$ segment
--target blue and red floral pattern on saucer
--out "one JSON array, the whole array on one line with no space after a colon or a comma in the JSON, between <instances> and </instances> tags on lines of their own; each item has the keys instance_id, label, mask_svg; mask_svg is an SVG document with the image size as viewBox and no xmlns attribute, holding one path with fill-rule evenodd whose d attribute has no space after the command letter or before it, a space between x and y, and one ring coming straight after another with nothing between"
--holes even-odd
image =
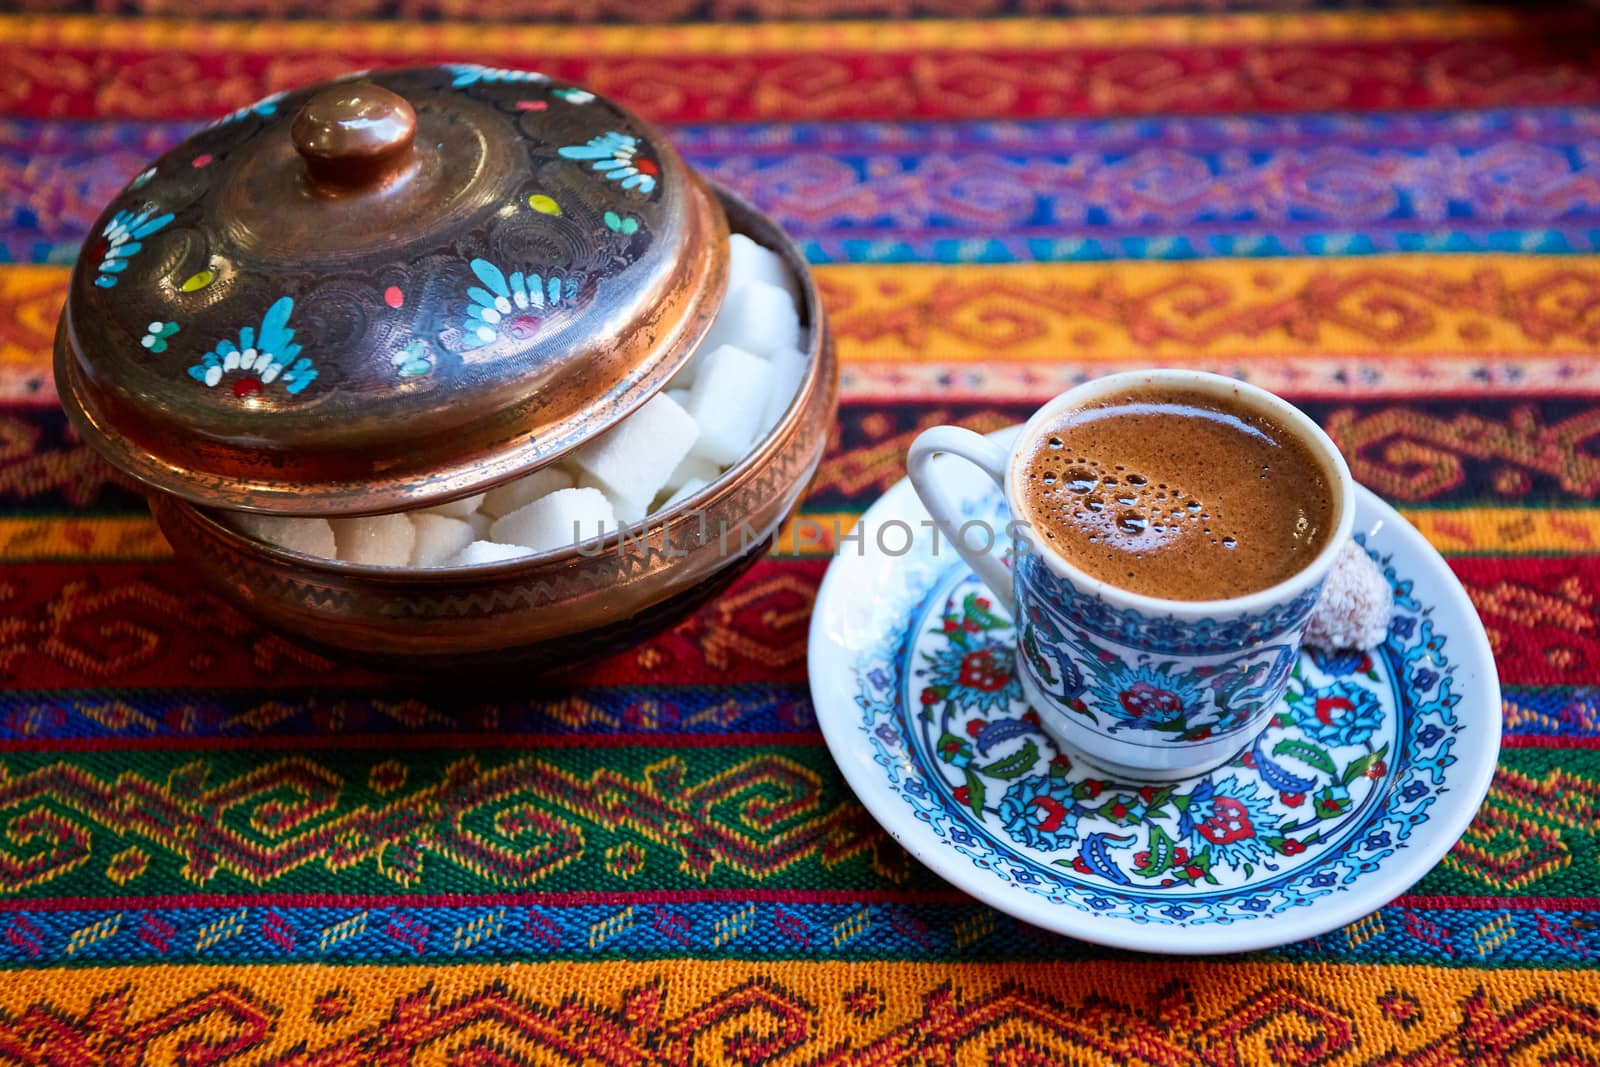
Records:
<instances>
[{"instance_id":1,"label":"blue and red floral pattern on saucer","mask_svg":"<svg viewBox=\"0 0 1600 1067\"><path fill-rule=\"evenodd\" d=\"M1378 909L1428 871L1464 831L1488 787L1499 748L1499 692L1489 646L1470 602L1444 562L1397 513L1361 489L1356 528L1361 543L1383 568L1394 591L1394 614L1387 642L1369 653L1301 653L1281 706L1264 733L1231 764L1188 780L1158 784L1115 781L1052 743L1027 706L1016 676L1016 638L1010 621L950 547L933 540L914 492L902 481L867 511L860 551L837 556L818 595L810 639L811 683L819 722L845 777L874 817L917 858L970 894L1039 926L1107 945L1161 952L1203 953L1251 950L1315 936ZM1089 681L1106 690L1101 702L1137 713L1183 701L1146 678L1109 676ZM972 469L973 517L1005 525L1004 500ZM904 555L882 552L872 530L896 522L922 533Z\"/></svg>"}]
</instances>

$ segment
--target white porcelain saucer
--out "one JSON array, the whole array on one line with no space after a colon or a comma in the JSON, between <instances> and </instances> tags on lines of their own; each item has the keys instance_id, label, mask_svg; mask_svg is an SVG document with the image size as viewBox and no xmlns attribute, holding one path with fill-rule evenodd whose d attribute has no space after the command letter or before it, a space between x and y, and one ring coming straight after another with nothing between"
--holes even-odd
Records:
<instances>
[{"instance_id":1,"label":"white porcelain saucer","mask_svg":"<svg viewBox=\"0 0 1600 1067\"><path fill-rule=\"evenodd\" d=\"M1429 871L1466 829L1489 786L1500 746L1500 698L1491 649L1470 600L1443 560L1406 521L1369 491L1359 490L1356 536L1387 572L1396 607L1387 643L1370 654L1302 654L1281 712L1251 750L1218 771L1160 786L1113 781L1061 754L1033 720L1014 674L1012 626L946 541L936 541L910 483L901 480L864 514L861 545L847 544L831 564L816 601L809 642L809 671L815 710L829 748L856 794L881 825L920 861L968 894L1030 923L1090 942L1143 951L1191 954L1254 950L1319 935L1380 908ZM974 502L971 516L1005 526L1001 495L978 470L946 457L950 475Z\"/></svg>"}]
</instances>

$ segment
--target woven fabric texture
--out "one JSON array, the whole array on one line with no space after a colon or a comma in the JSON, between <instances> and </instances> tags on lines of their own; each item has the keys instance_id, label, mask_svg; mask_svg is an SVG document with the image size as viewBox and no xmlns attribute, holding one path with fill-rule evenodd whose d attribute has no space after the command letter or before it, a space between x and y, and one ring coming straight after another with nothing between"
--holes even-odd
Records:
<instances>
[{"instance_id":1,"label":"woven fabric texture","mask_svg":"<svg viewBox=\"0 0 1600 1067\"><path fill-rule=\"evenodd\" d=\"M0 17L0 857L0 1064L932 1064L1579 1064L1600 1055L1600 359L1600 18L1592 9L1346 0L988 0L667 0L651 4L434 0L107 0L25 0ZM102 205L152 158L207 121L274 91L351 70L436 60L534 68L590 85L662 124L690 162L773 213L814 261L843 362L840 425L801 515L814 524L676 630L585 670L492 693L416 687L310 653L242 618L173 558L137 493L75 438L57 404L49 358L69 267ZM906 445L928 425L1003 428L1084 375L1156 364L1234 373L1287 395L1329 429L1360 480L1399 508L1449 560L1487 626L1504 690L1505 747L1489 798L1460 845L1415 887L1381 910L1320 938L1245 957L1170 961L1115 952L1041 932L956 892L917 864L860 808L823 746L806 686L807 619L834 538L902 474Z\"/></svg>"}]
</instances>

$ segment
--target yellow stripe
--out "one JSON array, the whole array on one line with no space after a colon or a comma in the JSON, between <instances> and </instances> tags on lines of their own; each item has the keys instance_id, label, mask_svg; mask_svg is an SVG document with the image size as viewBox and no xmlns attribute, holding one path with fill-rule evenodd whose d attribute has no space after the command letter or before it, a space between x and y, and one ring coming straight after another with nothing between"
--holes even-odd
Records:
<instances>
[{"instance_id":1,"label":"yellow stripe","mask_svg":"<svg viewBox=\"0 0 1600 1067\"><path fill-rule=\"evenodd\" d=\"M211 53L380 53L397 57L479 53L544 57L735 55L759 53L914 52L1173 46L1230 46L1265 43L1297 44L1384 41L1408 38L1459 39L1570 26L1572 18L1511 9L1183 16L901 21L890 24L869 21L593 26L538 24L273 21L225 21L83 16L13 16L0 18L0 44L39 48L166 50Z\"/></svg>"},{"instance_id":2,"label":"yellow stripe","mask_svg":"<svg viewBox=\"0 0 1600 1067\"><path fill-rule=\"evenodd\" d=\"M1593 256L1356 256L1352 258L988 265L828 265L816 270L843 361L1104 363L1300 357L1390 359L1579 355L1590 357L1600 343L1600 324L1585 310L1600 300L1600 264ZM60 267L0 266L0 320L13 328L0 332L0 361L45 367L68 272Z\"/></svg>"},{"instance_id":3,"label":"yellow stripe","mask_svg":"<svg viewBox=\"0 0 1600 1067\"><path fill-rule=\"evenodd\" d=\"M13 562L67 559L124 559L137 560L165 558L171 555L171 550L152 518L145 514L113 517L30 518L0 518L0 561Z\"/></svg>"},{"instance_id":4,"label":"yellow stripe","mask_svg":"<svg viewBox=\"0 0 1600 1067\"><path fill-rule=\"evenodd\" d=\"M1401 512L1435 548L1445 555L1494 554L1523 555L1552 554L1587 554L1600 552L1600 510L1587 508L1540 510L1512 508L1474 508L1453 510L1405 509Z\"/></svg>"},{"instance_id":5,"label":"yellow stripe","mask_svg":"<svg viewBox=\"0 0 1600 1067\"><path fill-rule=\"evenodd\" d=\"M1403 513L1439 551L1447 555L1501 554L1514 555L1582 554L1600 551L1600 509L1569 509L1469 508L1448 510L1402 509ZM148 560L168 558L172 552L152 519L146 516L53 518L0 518L0 562L103 559ZM838 550L855 551L855 540L844 540L857 527L858 513L842 512L805 512L783 528L772 545L777 556L824 558ZM863 542L871 546L880 535L887 550L897 551L905 535L896 527L880 531L862 530Z\"/></svg>"},{"instance_id":6,"label":"yellow stripe","mask_svg":"<svg viewBox=\"0 0 1600 1067\"><path fill-rule=\"evenodd\" d=\"M990 265L834 265L816 270L842 354L851 361L1105 361L1289 356L1378 357L1591 354L1600 342L1600 325L1584 310L1600 297L1600 266L1590 257L1400 255L1342 258Z\"/></svg>"},{"instance_id":7,"label":"yellow stripe","mask_svg":"<svg viewBox=\"0 0 1600 1067\"><path fill-rule=\"evenodd\" d=\"M490 1046L519 1062L691 1063L711 1065L781 1057L784 1063L861 1061L894 1066L933 1062L996 1062L1024 1045L1035 1062L1090 1064L1272 1063L1294 1042L1336 1061L1464 1064L1463 1049L1515 1050L1523 1062L1592 1062L1600 1053L1590 1005L1600 999L1600 975L1594 971L1208 962L1193 960L977 964L674 959L643 962L456 963L448 965L218 965L17 969L0 982L0 1045L33 1049L46 1033L59 1062L103 1062L106 1049L123 1048L142 1062L168 1062L174 1048L248 1044L250 1062L355 1062L351 1049L384 1049L386 1062L444 1062ZM817 934L767 917L762 932L800 954Z\"/></svg>"},{"instance_id":8,"label":"yellow stripe","mask_svg":"<svg viewBox=\"0 0 1600 1067\"><path fill-rule=\"evenodd\" d=\"M51 351L56 325L65 296L70 270L66 267L7 264L0 266L0 366L12 365L45 371L51 364Z\"/></svg>"},{"instance_id":9,"label":"yellow stripe","mask_svg":"<svg viewBox=\"0 0 1600 1067\"><path fill-rule=\"evenodd\" d=\"M1319 399L1343 403L1383 401L1399 404L1419 398L1471 400L1490 388L1500 400L1600 394L1600 360L1582 356L1417 358L1390 360L1376 354L1353 358L1316 356L1208 357L1162 356L1161 365L1197 369L1232 376L1300 401ZM935 403L1038 404L1090 377L1152 367L1152 358L1106 361L945 363L935 358L920 362L849 362L840 373L840 396L843 403ZM9 365L0 358L0 406L14 403L53 404L57 398L48 362L32 357Z\"/></svg>"}]
</instances>

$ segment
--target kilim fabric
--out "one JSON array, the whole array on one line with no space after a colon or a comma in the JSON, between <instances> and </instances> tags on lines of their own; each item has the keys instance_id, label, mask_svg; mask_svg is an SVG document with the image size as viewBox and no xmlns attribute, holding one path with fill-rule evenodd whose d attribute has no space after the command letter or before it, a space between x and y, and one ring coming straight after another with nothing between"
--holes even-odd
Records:
<instances>
[{"instance_id":1,"label":"kilim fabric","mask_svg":"<svg viewBox=\"0 0 1600 1067\"><path fill-rule=\"evenodd\" d=\"M0 1064L1124 1064L1577 1065L1600 1055L1600 260L1600 17L1591 7L1289 0L1092 0L660 0L647 4L561 0L21 0L0 28ZM75 439L56 403L49 353L70 264L100 208L141 166L204 122L276 90L361 68L437 61L534 68L590 85L664 125L690 162L773 213L814 261L844 365L839 428L802 514L815 524L676 630L594 667L493 692L410 686L312 654L242 618L173 559L137 493ZM1329 430L1359 479L1395 505L1445 554L1486 624L1504 689L1505 746L1489 800L1449 857L1393 904L1317 939L1243 957L1166 961L1044 934L962 895L924 870L863 812L823 747L806 687L806 625L834 536L899 477L910 438L943 421L993 431L1090 373L1148 365L1191 365L1238 375L1290 396Z\"/></svg>"}]
</instances>

